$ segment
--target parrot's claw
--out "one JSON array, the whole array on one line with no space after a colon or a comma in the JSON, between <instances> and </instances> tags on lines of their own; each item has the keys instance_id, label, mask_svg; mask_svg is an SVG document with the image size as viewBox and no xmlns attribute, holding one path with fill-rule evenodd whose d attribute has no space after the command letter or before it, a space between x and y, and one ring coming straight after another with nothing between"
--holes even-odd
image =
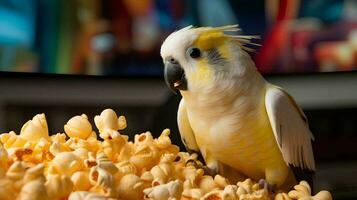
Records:
<instances>
[{"instance_id":1,"label":"parrot's claw","mask_svg":"<svg viewBox=\"0 0 357 200\"><path fill-rule=\"evenodd\" d=\"M203 166L202 169L204 170L204 174L207 175L211 175L209 176L215 177L218 173L218 171L207 166Z\"/></svg>"},{"instance_id":2,"label":"parrot's claw","mask_svg":"<svg viewBox=\"0 0 357 200\"><path fill-rule=\"evenodd\" d=\"M275 192L273 191L277 188L276 187L275 185L272 185L269 183L264 179L260 179L258 183L259 183L260 188L265 189L266 189L270 192Z\"/></svg>"},{"instance_id":3,"label":"parrot's claw","mask_svg":"<svg viewBox=\"0 0 357 200\"><path fill-rule=\"evenodd\" d=\"M201 164L195 160L191 159L190 159L188 160L187 160L185 164L186 166L190 165L195 167L196 169L200 169L200 168L204 170L204 174L207 175L209 175L213 177L218 174L218 171L207 166L206 165L202 166L202 164Z\"/></svg>"}]
</instances>

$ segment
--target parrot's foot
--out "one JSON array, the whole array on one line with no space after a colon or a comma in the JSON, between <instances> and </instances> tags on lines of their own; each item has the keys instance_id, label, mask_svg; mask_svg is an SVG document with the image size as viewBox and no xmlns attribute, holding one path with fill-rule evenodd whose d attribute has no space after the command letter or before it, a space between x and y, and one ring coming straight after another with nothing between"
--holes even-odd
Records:
<instances>
[{"instance_id":1,"label":"parrot's foot","mask_svg":"<svg viewBox=\"0 0 357 200\"><path fill-rule=\"evenodd\" d=\"M270 192L274 192L276 188L276 185L272 185L269 183L264 179L260 179L258 183L259 183L259 185L262 189L266 189Z\"/></svg>"},{"instance_id":2,"label":"parrot's foot","mask_svg":"<svg viewBox=\"0 0 357 200\"><path fill-rule=\"evenodd\" d=\"M204 170L204 174L207 175L214 177L218 174L218 171L215 169L213 169L207 166L203 166L202 169Z\"/></svg>"},{"instance_id":3,"label":"parrot's foot","mask_svg":"<svg viewBox=\"0 0 357 200\"><path fill-rule=\"evenodd\" d=\"M196 161L192 159L188 159L190 160L187 160L185 165L187 166L189 165L193 166L197 169L202 168L204 170L204 174L207 175L209 175L213 177L218 174L218 170L210 168L211 167L205 166L207 165L202 166L202 163Z\"/></svg>"}]
</instances>

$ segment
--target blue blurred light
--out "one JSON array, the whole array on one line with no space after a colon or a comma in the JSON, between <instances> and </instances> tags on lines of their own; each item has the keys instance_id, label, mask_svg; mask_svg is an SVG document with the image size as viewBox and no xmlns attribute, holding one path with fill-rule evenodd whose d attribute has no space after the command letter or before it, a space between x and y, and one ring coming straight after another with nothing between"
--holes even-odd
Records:
<instances>
[{"instance_id":1,"label":"blue blurred light","mask_svg":"<svg viewBox=\"0 0 357 200\"><path fill-rule=\"evenodd\" d=\"M34 43L35 33L35 14L36 2L33 0L0 0L0 45L19 45L27 47L32 47Z\"/></svg>"}]
</instances>

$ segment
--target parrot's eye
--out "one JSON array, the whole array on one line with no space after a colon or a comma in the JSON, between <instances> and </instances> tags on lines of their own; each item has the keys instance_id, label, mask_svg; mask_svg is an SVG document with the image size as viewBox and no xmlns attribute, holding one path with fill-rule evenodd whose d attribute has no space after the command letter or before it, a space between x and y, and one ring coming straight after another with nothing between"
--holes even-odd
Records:
<instances>
[{"instance_id":1,"label":"parrot's eye","mask_svg":"<svg viewBox=\"0 0 357 200\"><path fill-rule=\"evenodd\" d=\"M196 47L192 47L188 49L188 53L191 58L197 58L201 57L201 53L200 49L199 49Z\"/></svg>"}]
</instances>

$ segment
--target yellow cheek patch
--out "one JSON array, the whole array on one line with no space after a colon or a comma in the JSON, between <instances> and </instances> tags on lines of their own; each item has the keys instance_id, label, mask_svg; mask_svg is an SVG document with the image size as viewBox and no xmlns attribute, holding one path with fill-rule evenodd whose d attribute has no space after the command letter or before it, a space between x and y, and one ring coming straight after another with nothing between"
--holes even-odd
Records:
<instances>
[{"instance_id":1,"label":"yellow cheek patch","mask_svg":"<svg viewBox=\"0 0 357 200\"><path fill-rule=\"evenodd\" d=\"M203 83L208 83L212 81L213 79L214 72L213 69L210 68L206 60L204 59L202 59L197 62L197 69L186 74L187 78L188 78L189 82L194 83L202 84Z\"/></svg>"},{"instance_id":2,"label":"yellow cheek patch","mask_svg":"<svg viewBox=\"0 0 357 200\"><path fill-rule=\"evenodd\" d=\"M207 60L203 60L199 62L198 66L197 75L197 79L202 82L206 83L212 80L213 74L213 69L211 69L206 61Z\"/></svg>"}]
</instances>

